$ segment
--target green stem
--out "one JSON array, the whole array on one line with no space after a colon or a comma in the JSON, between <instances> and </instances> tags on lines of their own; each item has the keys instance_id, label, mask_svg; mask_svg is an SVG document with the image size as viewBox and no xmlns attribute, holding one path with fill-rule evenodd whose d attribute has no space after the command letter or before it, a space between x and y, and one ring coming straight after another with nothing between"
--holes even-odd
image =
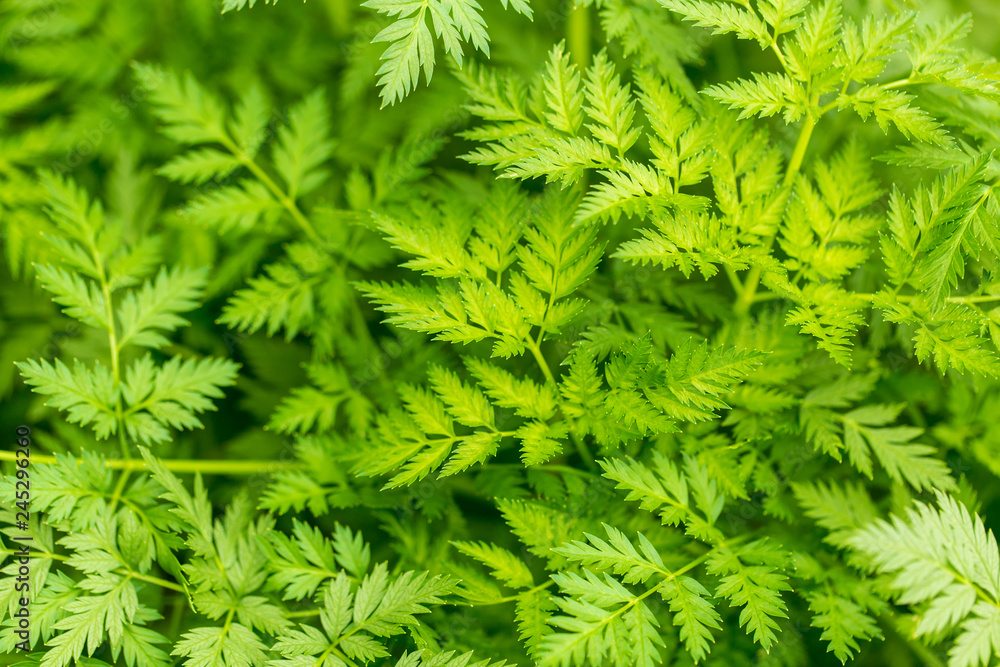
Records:
<instances>
[{"instance_id":1,"label":"green stem","mask_svg":"<svg viewBox=\"0 0 1000 667\"><path fill-rule=\"evenodd\" d=\"M799 171L815 128L816 120L808 115L801 129L784 178L783 187L788 188ZM741 316L745 316L754 302L756 293L762 273L760 267L753 267L747 277L743 291L734 308L735 312ZM763 245L769 250L773 245L779 231L777 229Z\"/></svg>"},{"instance_id":2,"label":"green stem","mask_svg":"<svg viewBox=\"0 0 1000 667\"><path fill-rule=\"evenodd\" d=\"M133 578L181 593L185 593L183 587L175 583L154 576L146 575L134 572L129 572L127 576Z\"/></svg>"},{"instance_id":3,"label":"green stem","mask_svg":"<svg viewBox=\"0 0 1000 667\"><path fill-rule=\"evenodd\" d=\"M582 4L576 4L570 11L566 26L566 36L571 59L580 67L586 67L590 60L590 46L591 24L589 7Z\"/></svg>"},{"instance_id":4,"label":"green stem","mask_svg":"<svg viewBox=\"0 0 1000 667\"><path fill-rule=\"evenodd\" d=\"M286 613L286 618L304 618L309 617L316 616L320 614L322 610L318 608L312 609Z\"/></svg>"},{"instance_id":5,"label":"green stem","mask_svg":"<svg viewBox=\"0 0 1000 667\"><path fill-rule=\"evenodd\" d=\"M575 423L570 431L570 437L576 449L578 454L590 470L597 470L597 466L595 458L593 454L582 438L575 432Z\"/></svg>"},{"instance_id":6,"label":"green stem","mask_svg":"<svg viewBox=\"0 0 1000 667\"><path fill-rule=\"evenodd\" d=\"M371 349L377 350L377 345L368 327L366 319L356 298L352 297L350 300L351 319L354 326L356 335L360 338L364 340ZM341 264L341 275L346 274L346 264Z\"/></svg>"},{"instance_id":7,"label":"green stem","mask_svg":"<svg viewBox=\"0 0 1000 667\"><path fill-rule=\"evenodd\" d=\"M880 87L884 89L891 89L903 87L913 84L909 77L898 80L880 85Z\"/></svg>"},{"instance_id":8,"label":"green stem","mask_svg":"<svg viewBox=\"0 0 1000 667\"><path fill-rule=\"evenodd\" d=\"M727 264L724 265L724 269L734 291L738 295L742 295L744 288L735 270Z\"/></svg>"},{"instance_id":9,"label":"green stem","mask_svg":"<svg viewBox=\"0 0 1000 667\"><path fill-rule=\"evenodd\" d=\"M784 186L789 186L800 169L814 130L816 123L815 119L810 116L808 116L803 124L798 139L788 166L784 180Z\"/></svg>"},{"instance_id":10,"label":"green stem","mask_svg":"<svg viewBox=\"0 0 1000 667\"><path fill-rule=\"evenodd\" d=\"M29 552L26 556L30 559L45 559L57 561L66 561L66 556L59 554L44 552ZM5 551L0 551L5 556L15 553L12 551Z\"/></svg>"},{"instance_id":11,"label":"green stem","mask_svg":"<svg viewBox=\"0 0 1000 667\"><path fill-rule=\"evenodd\" d=\"M155 576L142 574L131 570L126 567L126 573L120 573L127 577L147 582L178 592L183 593L184 589L177 584ZM58 561L64 561L68 558L65 555L45 552L32 552L28 554L28 558L35 559L46 559Z\"/></svg>"},{"instance_id":12,"label":"green stem","mask_svg":"<svg viewBox=\"0 0 1000 667\"><path fill-rule=\"evenodd\" d=\"M320 248L327 250L327 246L315 229L296 204L293 198L277 185L271 177L248 155L234 142L227 136L222 136L220 141L276 198L281 205L285 208L300 227Z\"/></svg>"},{"instance_id":13,"label":"green stem","mask_svg":"<svg viewBox=\"0 0 1000 667\"><path fill-rule=\"evenodd\" d=\"M161 463L169 470L180 473L248 475L295 469L302 467L301 463L291 463L267 460L202 460L160 459ZM104 459L103 463L109 468L119 470L142 470L146 468L144 460L132 459ZM33 455L30 462L40 464L56 464L56 457L44 455ZM16 457L15 452L0 451L0 461L15 461Z\"/></svg>"},{"instance_id":14,"label":"green stem","mask_svg":"<svg viewBox=\"0 0 1000 667\"><path fill-rule=\"evenodd\" d=\"M775 35L771 41L770 47L776 55L783 70L788 71L788 67L785 59L782 53L780 48L777 43L777 35Z\"/></svg>"},{"instance_id":15,"label":"green stem","mask_svg":"<svg viewBox=\"0 0 1000 667\"><path fill-rule=\"evenodd\" d=\"M111 287L107 271L96 242L92 234L88 239L90 252L97 271L97 277L103 296L109 343L109 350L114 388L117 394L114 407L117 434L120 448L123 458L131 458L123 428L123 402L120 390L121 380L119 348L124 345L124 341L119 342L116 329Z\"/></svg>"},{"instance_id":16,"label":"green stem","mask_svg":"<svg viewBox=\"0 0 1000 667\"><path fill-rule=\"evenodd\" d=\"M357 667L357 664L349 658L349 656L339 649L340 648L332 647L332 653L336 656L345 664L349 667ZM316 667L321 667L326 663L323 661L317 661Z\"/></svg>"},{"instance_id":17,"label":"green stem","mask_svg":"<svg viewBox=\"0 0 1000 667\"><path fill-rule=\"evenodd\" d=\"M547 362L541 352L539 345L529 337L526 338L526 346L536 361L547 382L557 386L556 381Z\"/></svg>"},{"instance_id":18,"label":"green stem","mask_svg":"<svg viewBox=\"0 0 1000 667\"><path fill-rule=\"evenodd\" d=\"M541 352L539 344L528 336L525 345L535 359L547 382L557 388L557 382L547 362ZM597 469L596 461L592 453L584 442L576 432L576 425L574 421L567 419L570 424L570 437L579 455L586 465L593 470ZM539 334L539 341L543 337Z\"/></svg>"},{"instance_id":19,"label":"green stem","mask_svg":"<svg viewBox=\"0 0 1000 667\"><path fill-rule=\"evenodd\" d=\"M584 631L580 636L583 641L588 641L589 636L601 633L606 625L622 615L646 598L660 591L663 585L707 560L708 554L706 553L677 571L671 572L664 570L659 571L667 575L664 579L646 591L632 599L621 607L614 611L591 629ZM582 640L576 640L576 644Z\"/></svg>"},{"instance_id":20,"label":"green stem","mask_svg":"<svg viewBox=\"0 0 1000 667\"><path fill-rule=\"evenodd\" d=\"M948 297L945 301L952 303L963 303L968 304L979 303L983 303L995 301L1000 301L1000 296L974 296L972 297ZM903 296L899 298L903 301ZM907 300L911 299L907 296Z\"/></svg>"},{"instance_id":21,"label":"green stem","mask_svg":"<svg viewBox=\"0 0 1000 667\"><path fill-rule=\"evenodd\" d=\"M985 295L978 296L965 296L949 297L944 300L948 303L965 304L970 304L986 303L1000 301L1000 295L989 296ZM918 295L897 295L888 293L899 302L912 302ZM876 294L856 292L851 294L851 296L870 301L874 300ZM768 294L762 294L756 296L755 301L763 301L781 298L780 295Z\"/></svg>"},{"instance_id":22,"label":"green stem","mask_svg":"<svg viewBox=\"0 0 1000 667\"><path fill-rule=\"evenodd\" d=\"M131 471L127 468L120 474L109 503L108 514L112 513L120 500Z\"/></svg>"},{"instance_id":23,"label":"green stem","mask_svg":"<svg viewBox=\"0 0 1000 667\"><path fill-rule=\"evenodd\" d=\"M754 297L754 303L773 300L777 300L783 298L783 295L770 292L766 292L764 293L756 294Z\"/></svg>"},{"instance_id":24,"label":"green stem","mask_svg":"<svg viewBox=\"0 0 1000 667\"><path fill-rule=\"evenodd\" d=\"M516 600L524 595L528 595L546 589L556 582L550 580L528 590L509 596L487 602L479 603L474 603L470 602L468 606L472 607L476 606L481 607L497 605Z\"/></svg>"}]
</instances>

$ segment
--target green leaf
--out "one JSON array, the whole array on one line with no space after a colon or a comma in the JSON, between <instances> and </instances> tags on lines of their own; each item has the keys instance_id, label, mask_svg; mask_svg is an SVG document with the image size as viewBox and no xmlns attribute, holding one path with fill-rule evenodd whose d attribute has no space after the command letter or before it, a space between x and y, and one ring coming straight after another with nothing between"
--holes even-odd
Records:
<instances>
[{"instance_id":1,"label":"green leaf","mask_svg":"<svg viewBox=\"0 0 1000 667\"><path fill-rule=\"evenodd\" d=\"M578 68L570 62L569 55L563 51L565 44L561 43L552 48L547 65L545 82L546 88L546 99L549 109L546 116L548 122L558 131L574 134L579 130L583 121L583 96Z\"/></svg>"},{"instance_id":2,"label":"green leaf","mask_svg":"<svg viewBox=\"0 0 1000 667\"><path fill-rule=\"evenodd\" d=\"M49 265L37 265L36 269L40 281L43 287L54 295L53 300L64 307L65 314L91 326L109 328L106 302L99 286L92 282L88 282L78 275Z\"/></svg>"},{"instance_id":3,"label":"green leaf","mask_svg":"<svg viewBox=\"0 0 1000 667\"><path fill-rule=\"evenodd\" d=\"M425 0L367 0L363 5L395 18L394 22L375 36L373 42L390 42L389 46L380 58L383 62L377 73L383 107L396 103L415 89L419 81L421 66L428 84L433 74L435 56L433 38L425 20L429 10L429 3ZM454 37L454 26L444 13L446 23L451 30L451 36Z\"/></svg>"},{"instance_id":4,"label":"green leaf","mask_svg":"<svg viewBox=\"0 0 1000 667\"><path fill-rule=\"evenodd\" d=\"M286 184L290 199L294 199L312 192L329 178L328 172L319 168L332 156L333 144L330 139L329 116L323 91L318 90L308 96L289 112L289 124L278 131L278 141L274 150L274 162L275 168Z\"/></svg>"},{"instance_id":5,"label":"green leaf","mask_svg":"<svg viewBox=\"0 0 1000 667\"><path fill-rule=\"evenodd\" d=\"M267 648L255 633L239 623L232 623L225 627L199 627L185 633L175 647L172 653L186 659L184 664L190 667L206 667L223 664L229 667L262 667L267 657Z\"/></svg>"},{"instance_id":6,"label":"green leaf","mask_svg":"<svg viewBox=\"0 0 1000 667\"><path fill-rule=\"evenodd\" d=\"M646 537L640 533L637 535L639 547L634 546L625 534L611 526L605 524L604 528L609 538L607 542L593 535L585 534L587 542L575 541L555 550L572 562L577 562L599 571L609 571L621 577L623 582L629 584L644 583L656 575L669 575L659 554Z\"/></svg>"},{"instance_id":7,"label":"green leaf","mask_svg":"<svg viewBox=\"0 0 1000 667\"><path fill-rule=\"evenodd\" d=\"M180 75L155 65L136 63L133 67L136 79L147 92L155 114L164 125L162 131L170 137L184 144L197 144L229 141L225 126L225 112L221 102L201 86L190 73Z\"/></svg>"},{"instance_id":8,"label":"green leaf","mask_svg":"<svg viewBox=\"0 0 1000 667\"><path fill-rule=\"evenodd\" d=\"M891 90L875 86L866 86L856 92L847 100L855 111L864 119L873 116L881 129L886 132L891 122L904 136L932 144L949 145L951 140L946 131L928 114L913 104L915 97L900 90Z\"/></svg>"},{"instance_id":9,"label":"green leaf","mask_svg":"<svg viewBox=\"0 0 1000 667\"><path fill-rule=\"evenodd\" d=\"M668 9L681 15L685 20L693 22L700 27L712 28L713 34L735 33L741 39L758 41L762 47L767 45L770 40L766 24L752 12L737 7L732 4L693 0L660 0L660 4Z\"/></svg>"},{"instance_id":10,"label":"green leaf","mask_svg":"<svg viewBox=\"0 0 1000 667\"><path fill-rule=\"evenodd\" d=\"M961 278L965 275L966 255L978 256L978 242L972 235L974 219L993 189L985 189L982 184L991 155L986 154L977 156L961 167L950 172L946 178L936 184L930 195L933 208L932 218L919 221L927 230L919 245L928 249L927 253L915 266L915 277L933 306L940 307Z\"/></svg>"},{"instance_id":11,"label":"green leaf","mask_svg":"<svg viewBox=\"0 0 1000 667\"><path fill-rule=\"evenodd\" d=\"M223 397L222 387L233 385L239 366L230 360L214 358L182 360L175 356L159 368L155 367L151 356L147 355L125 369L121 390L126 407L121 422L129 437L148 443L170 440L169 428L190 429L203 427L198 414L215 409L211 399Z\"/></svg>"},{"instance_id":12,"label":"green leaf","mask_svg":"<svg viewBox=\"0 0 1000 667\"><path fill-rule=\"evenodd\" d=\"M41 662L45 667L62 667L75 663L85 650L90 655L107 639L112 645L122 646L125 627L130 624L139 610L135 588L128 579L113 576L109 581L109 589L101 595L84 595L70 602L65 609L68 615L53 626L61 632L49 641L50 650L46 652Z\"/></svg>"},{"instance_id":13,"label":"green leaf","mask_svg":"<svg viewBox=\"0 0 1000 667\"><path fill-rule=\"evenodd\" d=\"M811 483L793 484L793 490L797 499L807 514L830 533L823 539L837 546L846 546L846 541L858 529L873 521L877 516L874 504L868 494L859 483L841 485L818 481Z\"/></svg>"},{"instance_id":14,"label":"green leaf","mask_svg":"<svg viewBox=\"0 0 1000 667\"><path fill-rule=\"evenodd\" d=\"M803 82L808 82L823 74L832 77L827 71L835 61L840 40L841 5L839 0L827 0L811 10L794 33L793 41L787 48L789 68L796 79ZM816 81L820 90L828 89L835 80Z\"/></svg>"},{"instance_id":15,"label":"green leaf","mask_svg":"<svg viewBox=\"0 0 1000 667\"><path fill-rule=\"evenodd\" d=\"M255 181L245 180L234 186L226 186L211 190L190 202L181 210L181 215L196 224L215 229L221 234L235 229L244 232L262 224L267 227L272 226L281 213L281 207L264 185Z\"/></svg>"},{"instance_id":16,"label":"green leaf","mask_svg":"<svg viewBox=\"0 0 1000 667\"><path fill-rule=\"evenodd\" d=\"M128 345L156 348L166 346L170 342L156 329L171 332L188 323L177 314L192 310L198 306L207 278L207 270L176 267L171 272L163 268L153 280L145 282L140 289L126 292L117 310L117 318L120 328L118 343L120 349Z\"/></svg>"},{"instance_id":17,"label":"green leaf","mask_svg":"<svg viewBox=\"0 0 1000 667\"><path fill-rule=\"evenodd\" d=\"M239 159L227 153L211 148L200 148L175 157L158 169L158 173L172 180L186 184L190 183L201 185L211 180L225 177L243 165Z\"/></svg>"},{"instance_id":18,"label":"green leaf","mask_svg":"<svg viewBox=\"0 0 1000 667\"><path fill-rule=\"evenodd\" d=\"M936 491L937 508L918 501L901 516L894 516L891 521L879 520L859 530L849 541L851 547L863 554L877 571L893 575L890 584L901 605L927 604L926 610L913 632L918 636L957 631L957 637L949 653L949 664L964 667L986 664L992 656L1000 656L1000 614L995 613L1000 607L1000 554L992 531L987 531L981 518L950 496Z\"/></svg>"},{"instance_id":19,"label":"green leaf","mask_svg":"<svg viewBox=\"0 0 1000 667\"><path fill-rule=\"evenodd\" d=\"M868 641L882 635L875 620L865 614L859 606L848 598L828 593L818 593L809 597L809 608L814 614L813 625L823 630L821 639L829 643L829 649L843 664L852 659L861 648L857 640Z\"/></svg>"},{"instance_id":20,"label":"green leaf","mask_svg":"<svg viewBox=\"0 0 1000 667\"><path fill-rule=\"evenodd\" d=\"M492 544L481 542L467 542L455 541L451 543L456 549L488 566L491 570L494 577L514 589L530 587L533 583L533 577L530 571L523 561L507 550Z\"/></svg>"},{"instance_id":21,"label":"green leaf","mask_svg":"<svg viewBox=\"0 0 1000 667\"><path fill-rule=\"evenodd\" d=\"M696 663L705 658L710 650L710 642L715 642L711 630L721 630L721 618L715 609L706 599L709 595L709 591L695 579L685 576L681 576L664 583L659 592L668 603L674 617L673 624L680 627L680 638L689 654Z\"/></svg>"},{"instance_id":22,"label":"green leaf","mask_svg":"<svg viewBox=\"0 0 1000 667\"><path fill-rule=\"evenodd\" d=\"M431 386L436 394L444 403L448 412L456 422L465 426L476 428L480 427L492 429L494 425L494 415L492 406L484 394L474 387L470 387L462 382L457 375L439 366L432 366L429 371L429 378Z\"/></svg>"},{"instance_id":23,"label":"green leaf","mask_svg":"<svg viewBox=\"0 0 1000 667\"><path fill-rule=\"evenodd\" d=\"M634 144L640 136L639 130L631 126L634 114L635 103L628 87L621 84L610 61L605 53L601 52L596 55L593 63L588 70L585 89L587 104L585 108L588 115L593 122L587 126L601 143L615 148L620 156L626 153Z\"/></svg>"},{"instance_id":24,"label":"green leaf","mask_svg":"<svg viewBox=\"0 0 1000 667\"><path fill-rule=\"evenodd\" d=\"M67 421L84 426L91 425L98 438L104 439L117 432L118 422L113 408L120 394L110 371L98 362L91 370L77 360L71 368L57 358L54 363L43 360L30 360L16 364L26 383L32 386L34 391L49 397L49 404L57 409L67 411Z\"/></svg>"},{"instance_id":25,"label":"green leaf","mask_svg":"<svg viewBox=\"0 0 1000 667\"><path fill-rule=\"evenodd\" d=\"M756 351L722 347L711 350L706 342L698 342L692 337L679 347L665 365L663 386L647 393L652 403L668 414L687 420L695 421L715 417L715 410L729 407L722 399L732 386L747 376L766 358L766 354Z\"/></svg>"},{"instance_id":26,"label":"green leaf","mask_svg":"<svg viewBox=\"0 0 1000 667\"><path fill-rule=\"evenodd\" d=\"M787 607L780 593L790 589L785 576L778 572L772 550L762 541L757 541L734 552L721 548L716 550L710 558L707 567L709 572L721 576L721 581L715 595L728 598L732 605L743 607L739 619L740 628L746 626L748 634L752 633L754 641L767 650L777 642L778 618L787 618Z\"/></svg>"},{"instance_id":27,"label":"green leaf","mask_svg":"<svg viewBox=\"0 0 1000 667\"><path fill-rule=\"evenodd\" d=\"M732 108L740 110L740 118L746 118L756 115L767 117L782 113L785 123L792 123L803 117L807 109L807 99L801 85L786 75L778 73L764 73L756 72L752 80L741 80L731 83L718 84L705 90L706 94Z\"/></svg>"}]
</instances>

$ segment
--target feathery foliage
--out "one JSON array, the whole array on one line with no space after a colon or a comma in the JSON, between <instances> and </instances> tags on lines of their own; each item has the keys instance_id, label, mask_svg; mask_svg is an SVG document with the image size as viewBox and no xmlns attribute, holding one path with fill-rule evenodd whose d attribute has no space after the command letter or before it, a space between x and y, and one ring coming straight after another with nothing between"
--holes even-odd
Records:
<instances>
[{"instance_id":1,"label":"feathery foliage","mask_svg":"<svg viewBox=\"0 0 1000 667\"><path fill-rule=\"evenodd\" d=\"M4 269L0 278L0 420L10 446L0 452L0 650L3 664L46 667L557 667L691 665L1000 665L1000 569L994 517L1000 495L1000 64L1000 39L989 3L810 0L500 0L326 0L322 2L22 0L0 6L0 239Z\"/></svg>"}]
</instances>

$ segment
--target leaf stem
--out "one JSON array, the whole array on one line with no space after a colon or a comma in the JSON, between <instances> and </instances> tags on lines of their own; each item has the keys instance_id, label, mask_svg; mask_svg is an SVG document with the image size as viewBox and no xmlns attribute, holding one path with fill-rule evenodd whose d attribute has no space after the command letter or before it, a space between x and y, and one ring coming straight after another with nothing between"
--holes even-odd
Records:
<instances>
[{"instance_id":1,"label":"leaf stem","mask_svg":"<svg viewBox=\"0 0 1000 667\"><path fill-rule=\"evenodd\" d=\"M967 304L978 303L983 303L995 301L1000 301L1000 295L994 296L980 296L958 297L948 297L945 301L952 303L963 303ZM906 300L909 300L913 297L906 297ZM904 297L900 297L901 301Z\"/></svg>"},{"instance_id":2,"label":"leaf stem","mask_svg":"<svg viewBox=\"0 0 1000 667\"><path fill-rule=\"evenodd\" d=\"M302 468L302 464L297 462L293 463L269 460L235 460L159 459L168 470L180 473L223 474L236 475L250 475ZM109 468L128 471L145 469L145 462L137 459L103 459L103 463ZM32 455L31 462L41 464L54 464L58 461L55 456L41 455ZM14 461L16 457L14 452L0 451L0 461Z\"/></svg>"},{"instance_id":3,"label":"leaf stem","mask_svg":"<svg viewBox=\"0 0 1000 667\"><path fill-rule=\"evenodd\" d=\"M735 270L729 265L725 263L724 269L734 291L738 295L742 295L744 288Z\"/></svg>"},{"instance_id":4,"label":"leaf stem","mask_svg":"<svg viewBox=\"0 0 1000 667\"><path fill-rule=\"evenodd\" d=\"M124 434L123 417L123 403L120 389L121 385L120 358L120 346L117 336L112 296L111 282L94 234L88 236L88 243L104 302L109 344L109 351L114 388L116 395L114 408L115 418L115 424L122 456L127 459L131 457Z\"/></svg>"},{"instance_id":5,"label":"leaf stem","mask_svg":"<svg viewBox=\"0 0 1000 667\"><path fill-rule=\"evenodd\" d=\"M151 575L147 575L136 572L126 566L124 573L116 572L122 576L139 580L182 593L186 592L181 586L173 582ZM31 552L26 556L30 559L48 559L63 562L67 560L67 556L60 554L44 552Z\"/></svg>"},{"instance_id":6,"label":"leaf stem","mask_svg":"<svg viewBox=\"0 0 1000 667\"><path fill-rule=\"evenodd\" d=\"M578 634L585 642L589 636L600 633L605 626L619 617L646 598L658 592L664 584L699 565L706 560L711 552L707 552L678 570L672 572L665 570L659 570L667 575L664 579L644 592L630 600L621 607L614 611L591 627ZM573 644L578 644L581 640L577 639Z\"/></svg>"},{"instance_id":7,"label":"leaf stem","mask_svg":"<svg viewBox=\"0 0 1000 667\"><path fill-rule=\"evenodd\" d=\"M794 178L799 172L816 124L816 120L808 115L801 129L801 130L787 169L784 180L784 186L789 186Z\"/></svg>"},{"instance_id":8,"label":"leaf stem","mask_svg":"<svg viewBox=\"0 0 1000 667\"><path fill-rule=\"evenodd\" d=\"M573 428L570 429L570 437L576 449L578 454L587 466L589 468L593 470L597 469L596 461L593 454L582 438L575 432L575 423Z\"/></svg>"},{"instance_id":9,"label":"leaf stem","mask_svg":"<svg viewBox=\"0 0 1000 667\"><path fill-rule=\"evenodd\" d=\"M498 599L480 603L469 602L467 606L474 607L482 607L502 604L516 600L522 596L527 595L546 589L555 583L553 579L529 589L518 593L514 595L506 596Z\"/></svg>"},{"instance_id":10,"label":"leaf stem","mask_svg":"<svg viewBox=\"0 0 1000 667\"><path fill-rule=\"evenodd\" d=\"M907 78L900 79L895 81L882 84L880 87L884 89L891 89L908 86L913 83L908 76Z\"/></svg>"},{"instance_id":11,"label":"leaf stem","mask_svg":"<svg viewBox=\"0 0 1000 667\"><path fill-rule=\"evenodd\" d=\"M133 571L129 571L127 576L139 580L181 593L185 593L184 588L177 584L155 576L141 574Z\"/></svg>"},{"instance_id":12,"label":"leaf stem","mask_svg":"<svg viewBox=\"0 0 1000 667\"><path fill-rule=\"evenodd\" d=\"M570 56L579 67L586 67L590 60L590 37L591 31L589 7L583 4L576 3L571 9L567 19L566 34Z\"/></svg>"},{"instance_id":13,"label":"leaf stem","mask_svg":"<svg viewBox=\"0 0 1000 667\"><path fill-rule=\"evenodd\" d=\"M309 221L298 207L295 202L252 158L227 136L223 135L220 140L227 149L269 190L303 230L320 248L327 250L327 245L322 239Z\"/></svg>"},{"instance_id":14,"label":"leaf stem","mask_svg":"<svg viewBox=\"0 0 1000 667\"><path fill-rule=\"evenodd\" d=\"M331 646L330 649L332 649L332 653L336 656L349 667L357 667L356 663L351 660L344 652L335 646ZM322 661L317 661L317 667L321 667L325 663Z\"/></svg>"},{"instance_id":15,"label":"leaf stem","mask_svg":"<svg viewBox=\"0 0 1000 667\"><path fill-rule=\"evenodd\" d=\"M817 121L811 116L807 116L800 131L798 139L789 162L782 186L788 188L800 169ZM748 275L742 292L734 307L736 315L745 316L754 302L756 293L762 273L760 267L754 266ZM769 251L778 235L777 227L768 241L763 244Z\"/></svg>"},{"instance_id":16,"label":"leaf stem","mask_svg":"<svg viewBox=\"0 0 1000 667\"><path fill-rule=\"evenodd\" d=\"M777 34L770 40L770 47L775 54L782 68L786 72L788 72L788 67L786 61L780 48L777 43Z\"/></svg>"},{"instance_id":17,"label":"leaf stem","mask_svg":"<svg viewBox=\"0 0 1000 667\"><path fill-rule=\"evenodd\" d=\"M525 345L536 361L547 382L557 386L555 378L547 362L541 352L539 345L528 336Z\"/></svg>"},{"instance_id":18,"label":"leaf stem","mask_svg":"<svg viewBox=\"0 0 1000 667\"><path fill-rule=\"evenodd\" d=\"M570 423L570 437L579 455L586 465L593 470L597 469L596 461L592 453L583 440L576 432L576 426L575 421L567 419ZM552 384L557 389L558 384L550 368L541 351L539 344L528 336L525 345L535 359L547 382ZM539 334L539 341L543 337Z\"/></svg>"},{"instance_id":19,"label":"leaf stem","mask_svg":"<svg viewBox=\"0 0 1000 667\"><path fill-rule=\"evenodd\" d=\"M971 304L986 303L1000 301L1000 295L975 295L971 296L965 296L947 297L944 301L948 303L965 304ZM901 302L911 302L920 295L897 295L889 292L888 295ZM869 301L873 301L877 295L876 293L871 293L853 292L851 296ZM756 296L755 301L765 301L782 298L781 296L774 294L769 293Z\"/></svg>"},{"instance_id":20,"label":"leaf stem","mask_svg":"<svg viewBox=\"0 0 1000 667\"><path fill-rule=\"evenodd\" d=\"M108 514L112 513L120 500L131 471L130 469L124 469L119 476L111 498L109 503Z\"/></svg>"}]
</instances>

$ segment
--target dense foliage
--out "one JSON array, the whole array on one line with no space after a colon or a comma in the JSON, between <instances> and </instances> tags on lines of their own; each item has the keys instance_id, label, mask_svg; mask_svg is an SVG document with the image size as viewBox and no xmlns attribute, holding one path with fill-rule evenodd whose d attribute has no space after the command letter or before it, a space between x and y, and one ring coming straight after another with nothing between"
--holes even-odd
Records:
<instances>
[{"instance_id":1,"label":"dense foliage","mask_svg":"<svg viewBox=\"0 0 1000 667\"><path fill-rule=\"evenodd\" d=\"M257 3L253 0L5 0L0 9L0 183L3 434L0 665L161 667L410 667L738 665L866 665L975 667L1000 664L1000 555L992 529L1000 506L1000 131L1000 13L992 0L523 0L390 0Z\"/></svg>"}]
</instances>

